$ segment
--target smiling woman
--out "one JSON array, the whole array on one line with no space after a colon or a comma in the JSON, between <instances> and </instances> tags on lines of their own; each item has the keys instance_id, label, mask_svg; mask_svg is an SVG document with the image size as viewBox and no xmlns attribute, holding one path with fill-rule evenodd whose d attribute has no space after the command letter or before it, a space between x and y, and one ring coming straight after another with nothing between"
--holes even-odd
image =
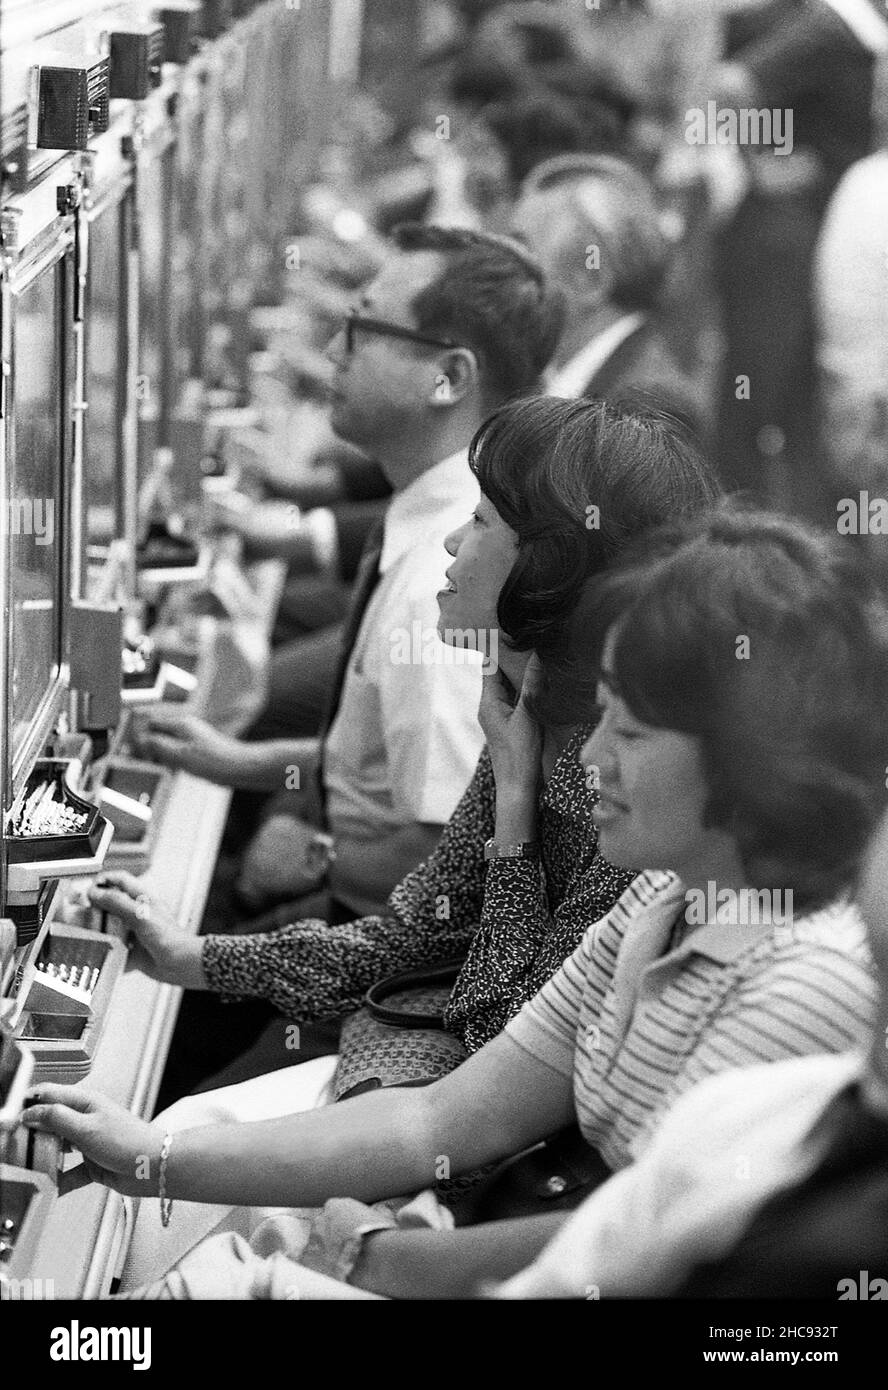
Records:
<instances>
[{"instance_id":1,"label":"smiling woman","mask_svg":"<svg viewBox=\"0 0 888 1390\"><path fill-rule=\"evenodd\" d=\"M450 646L464 646L491 652L494 645L499 646L497 608L499 597L518 556L518 538L487 497L482 496L471 517L464 525L445 539L445 548L455 561L446 572L447 585L437 596L440 610L438 632L442 642Z\"/></svg>"},{"instance_id":2,"label":"smiling woman","mask_svg":"<svg viewBox=\"0 0 888 1390\"><path fill-rule=\"evenodd\" d=\"M888 700L888 640L876 585L837 538L823 538L773 516L717 511L652 538L646 550L594 583L580 645L598 666L605 636L605 712L583 756L595 753L609 797L599 825L607 851L648 865L602 918L589 923L576 950L492 1040L446 1077L423 1089L395 1087L314 1112L251 1125L194 1129L163 1140L163 1192L200 1201L318 1205L338 1193L370 1202L431 1184L443 1154L456 1173L524 1149L575 1116L586 1141L614 1171L644 1154L666 1109L699 1081L738 1066L847 1050L868 1038L875 989L860 916L844 895L884 803L879 715ZM363 1209L346 1221L347 1240L330 1236L343 1205L333 1200L307 1245L288 1228L261 1237L262 1255L306 1257L312 1267L387 1297L463 1295L480 1280L515 1273L553 1235L558 1215L493 1224L481 1230L393 1230L390 1215ZM73 1089L45 1088L30 1120L78 1142L97 1176L124 1191L138 1191L136 1155L157 1152L160 1134L102 1099ZM778 933L769 922L730 926L686 921L685 890L709 881L738 889L778 870L805 905L803 916ZM525 699L498 721L494 697L488 715L496 775L496 815L519 787L517 745L528 733ZM724 693L705 723L694 724L696 707L708 710L706 664L722 671L741 612L760 666L754 679ZM776 811L747 793L747 758L767 748L776 726L788 751L786 765L774 769ZM226 1236L184 1262L224 1282L229 1266L263 1268L257 1253ZM540 881L534 858L493 854L488 873L514 890L527 870ZM515 945L484 920L473 944L477 986L485 960ZM804 699L787 702L786 653L805 674ZM816 828L840 815L832 851ZM618 1250L621 1278L633 1259L631 1242ZM179 1296L165 1280L157 1296Z\"/></svg>"},{"instance_id":3,"label":"smiling woman","mask_svg":"<svg viewBox=\"0 0 888 1390\"><path fill-rule=\"evenodd\" d=\"M779 517L729 508L685 530L685 544L677 553L667 532L602 578L574 618L588 650L603 644L605 673L599 684L605 714L582 756L601 765L601 790L609 807L618 802L630 813L618 822L604 810L595 812L606 852L618 861L670 866L689 884L696 881L682 849L680 825L672 822L669 842L637 841L644 816L659 822L658 785L681 776L680 767L689 767L706 793L693 817L713 841L736 838L746 881L775 891L792 889L797 906L820 906L852 883L863 844L885 795L882 721L886 656L879 635L879 605L866 600L871 579L847 540L818 536Z\"/></svg>"},{"instance_id":4,"label":"smiling woman","mask_svg":"<svg viewBox=\"0 0 888 1390\"><path fill-rule=\"evenodd\" d=\"M442 601L442 622L454 627L498 627L505 645L520 658L533 651L546 663L567 657L563 626L589 577L606 568L631 538L660 523L693 512L717 494L713 477L697 450L674 420L657 412L593 400L568 401L554 397L533 397L504 406L489 417L471 444L469 461L483 495L473 518L445 542L454 562L446 572L457 593Z\"/></svg>"},{"instance_id":5,"label":"smiling woman","mask_svg":"<svg viewBox=\"0 0 888 1390\"><path fill-rule=\"evenodd\" d=\"M671 421L658 415L589 400L578 402L540 396L508 404L480 428L470 456L483 495L474 518L449 537L451 590L441 597L443 626L487 631L498 640L498 665L486 678L480 719L489 744L435 851L397 885L382 913L336 924L295 917L273 931L185 938L158 902L138 902L145 892L139 880L119 875L93 891L94 903L119 917L136 935L158 977L224 995L263 996L299 1025L348 1013L360 1005L365 990L387 975L466 957L446 1010L446 1028L468 1053L490 1041L575 949L589 925L609 911L633 876L598 855L592 789L578 755L587 727L575 727L587 711L577 704L557 723L536 719L530 708L543 661L553 660L586 580L613 560L629 537L656 523L703 507L716 489L707 467ZM323 1058L236 1086L183 1100L161 1117L173 1132L222 1117L257 1120L325 1104L334 1097L335 1059ZM170 1263L221 1218L217 1208L181 1210L159 1246L155 1215L147 1202L138 1218L127 1279L138 1283L164 1258ZM590 498L600 507L600 526L588 526Z\"/></svg>"},{"instance_id":6,"label":"smiling woman","mask_svg":"<svg viewBox=\"0 0 888 1390\"><path fill-rule=\"evenodd\" d=\"M383 913L337 924L291 919L277 930L185 940L168 925L159 905L148 921L131 910L129 881L100 896L102 906L125 917L163 978L222 994L268 997L284 1015L302 1023L348 1013L381 976L468 955L445 1013L447 1026L470 1051L488 1041L575 948L590 920L612 905L629 878L597 855L588 778L579 762L581 704L551 719L530 709L540 683L540 666L561 665L575 641L568 627L586 581L610 564L629 540L655 524L700 510L717 489L694 446L666 416L599 401L532 397L504 405L477 431L468 456L482 493L474 515L447 539L451 588L440 595L441 629L477 635L483 652L498 651L485 679L480 718L489 745L436 850L394 888ZM498 861L497 846L535 845L537 858ZM175 1107L176 1119L200 1116L200 1102L192 1100ZM590 500L600 509L599 525L588 526ZM282 1093L286 1088L286 1073L277 1073Z\"/></svg>"}]
</instances>

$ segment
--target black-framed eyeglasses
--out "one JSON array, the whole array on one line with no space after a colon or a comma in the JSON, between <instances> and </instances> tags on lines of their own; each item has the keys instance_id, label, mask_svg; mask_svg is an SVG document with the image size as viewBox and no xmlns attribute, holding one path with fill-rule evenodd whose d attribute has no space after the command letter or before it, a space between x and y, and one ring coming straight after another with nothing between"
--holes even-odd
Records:
<instances>
[{"instance_id":1,"label":"black-framed eyeglasses","mask_svg":"<svg viewBox=\"0 0 888 1390\"><path fill-rule=\"evenodd\" d=\"M405 326L367 316L351 311L345 315L343 322L346 352L350 355L354 349L354 337L356 329L378 335L391 337L435 347L451 349L462 346L453 340L434 337L413 330Z\"/></svg>"}]
</instances>

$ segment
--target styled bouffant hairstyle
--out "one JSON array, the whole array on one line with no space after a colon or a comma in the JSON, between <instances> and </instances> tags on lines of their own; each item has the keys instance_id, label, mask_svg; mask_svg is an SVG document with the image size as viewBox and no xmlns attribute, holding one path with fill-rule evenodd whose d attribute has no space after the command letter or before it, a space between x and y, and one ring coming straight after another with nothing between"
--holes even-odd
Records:
<instances>
[{"instance_id":1,"label":"styled bouffant hairstyle","mask_svg":"<svg viewBox=\"0 0 888 1390\"><path fill-rule=\"evenodd\" d=\"M523 245L509 238L467 229L404 222L395 228L391 236L399 249L406 251L432 251L444 254L442 273L415 296L412 307L419 332L453 340L473 350L478 357L484 391L490 408L539 389L543 372L554 353L564 324L565 306L561 291L548 283L542 267Z\"/></svg>"},{"instance_id":2,"label":"styled bouffant hairstyle","mask_svg":"<svg viewBox=\"0 0 888 1390\"><path fill-rule=\"evenodd\" d=\"M816 907L852 888L864 848L886 803L888 679L888 612L875 575L847 541L774 514L748 510L733 503L650 537L592 586L575 613L575 650L587 653L589 680L609 630L615 634L607 679L637 719L648 725L682 732L699 740L709 789L706 821L735 835L751 885L792 888L796 906Z\"/></svg>"},{"instance_id":3,"label":"styled bouffant hairstyle","mask_svg":"<svg viewBox=\"0 0 888 1390\"><path fill-rule=\"evenodd\" d=\"M718 494L718 484L684 427L664 413L636 404L619 405L599 400L532 397L503 406L480 427L471 443L468 460L482 491L518 538L518 555L498 600L498 621L503 638L516 650L536 652L542 658L563 648L565 627L588 579L607 567L629 541L645 530L707 507Z\"/></svg>"}]
</instances>

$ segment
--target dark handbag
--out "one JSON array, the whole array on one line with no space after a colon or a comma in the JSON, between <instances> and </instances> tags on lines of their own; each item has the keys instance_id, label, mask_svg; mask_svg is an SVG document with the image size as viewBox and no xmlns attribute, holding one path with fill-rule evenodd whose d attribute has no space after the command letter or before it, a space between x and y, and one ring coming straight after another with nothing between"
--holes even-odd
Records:
<instances>
[{"instance_id":1,"label":"dark handbag","mask_svg":"<svg viewBox=\"0 0 888 1390\"><path fill-rule=\"evenodd\" d=\"M467 1054L462 1044L444 1029L443 1012L463 962L452 960L430 970L402 972L375 984L366 994L364 1008L345 1020L342 1028L338 1062L333 1081L334 1098L339 1101L379 1087L427 1085L459 1066Z\"/></svg>"},{"instance_id":2,"label":"dark handbag","mask_svg":"<svg viewBox=\"0 0 888 1390\"><path fill-rule=\"evenodd\" d=\"M444 1029L443 1012L463 962L457 959L427 971L411 971L388 977L367 991L364 1008L346 1020L342 1029L339 1058L332 1085L337 1102L381 1087L429 1085L456 1067L468 1056L462 1044ZM611 1173L601 1156L585 1142L576 1124L569 1125L535 1146L482 1172L439 1181L437 1194L453 1211L457 1227L576 1208Z\"/></svg>"},{"instance_id":3,"label":"dark handbag","mask_svg":"<svg viewBox=\"0 0 888 1390\"><path fill-rule=\"evenodd\" d=\"M610 1176L610 1171L600 1155L586 1143L577 1125L571 1124L530 1149L501 1162L450 1203L456 1226L466 1226L506 1219L537 1215L550 1211L568 1211L577 1207L591 1191Z\"/></svg>"}]
</instances>

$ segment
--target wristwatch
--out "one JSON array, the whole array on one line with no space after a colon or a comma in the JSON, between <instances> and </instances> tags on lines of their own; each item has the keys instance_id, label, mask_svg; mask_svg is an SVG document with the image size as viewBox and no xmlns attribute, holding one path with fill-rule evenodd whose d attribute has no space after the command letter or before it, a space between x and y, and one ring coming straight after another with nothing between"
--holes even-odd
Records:
<instances>
[{"instance_id":1,"label":"wristwatch","mask_svg":"<svg viewBox=\"0 0 888 1390\"><path fill-rule=\"evenodd\" d=\"M484 847L484 859L539 859L539 844L535 841L508 843L499 843L492 838L486 841Z\"/></svg>"}]
</instances>

